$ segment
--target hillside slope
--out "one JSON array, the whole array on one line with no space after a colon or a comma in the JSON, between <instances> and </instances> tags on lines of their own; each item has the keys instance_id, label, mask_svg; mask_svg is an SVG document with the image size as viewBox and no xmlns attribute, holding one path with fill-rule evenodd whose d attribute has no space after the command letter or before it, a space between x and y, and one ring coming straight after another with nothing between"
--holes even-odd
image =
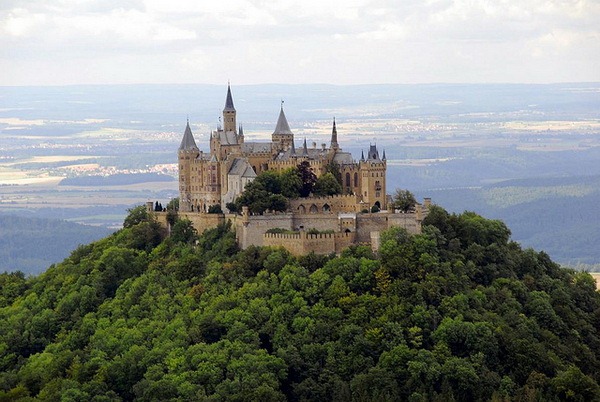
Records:
<instances>
[{"instance_id":1,"label":"hillside slope","mask_svg":"<svg viewBox=\"0 0 600 402\"><path fill-rule=\"evenodd\" d=\"M123 230L88 246L79 247L66 260L31 280L15 274L0 274L0 400L144 401L161 400L409 400L414 401L491 400L600 400L600 296L590 275L560 268L543 253L523 249L509 239L510 233L504 224L472 214L450 215L436 206L428 217L423 235L412 236L397 228L384 234L378 257L363 245L348 250L340 257L303 256L297 259L281 249L255 248L238 251L233 234L226 225L197 236L187 221L177 222L169 239L138 207L126 220Z\"/></svg>"}]
</instances>

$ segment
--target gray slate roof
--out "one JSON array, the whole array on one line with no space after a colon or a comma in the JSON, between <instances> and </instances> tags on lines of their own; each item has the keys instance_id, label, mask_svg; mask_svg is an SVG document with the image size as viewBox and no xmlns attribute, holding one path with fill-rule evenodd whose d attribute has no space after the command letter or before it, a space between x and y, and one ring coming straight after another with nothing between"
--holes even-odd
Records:
<instances>
[{"instance_id":1,"label":"gray slate roof","mask_svg":"<svg viewBox=\"0 0 600 402\"><path fill-rule=\"evenodd\" d=\"M226 131L228 132L222 131L218 131L219 139L221 144L226 145L231 145L238 144L237 136L236 136L235 132L231 131Z\"/></svg>"},{"instance_id":2,"label":"gray slate roof","mask_svg":"<svg viewBox=\"0 0 600 402\"><path fill-rule=\"evenodd\" d=\"M245 158L235 158L233 163L228 173L230 175L235 175L243 177L255 177L258 175L254 171L252 167Z\"/></svg>"},{"instance_id":3,"label":"gray slate roof","mask_svg":"<svg viewBox=\"0 0 600 402\"><path fill-rule=\"evenodd\" d=\"M347 152L343 152L337 151L334 157L334 161L340 165L345 164L350 164L354 163L353 157L352 157L351 153Z\"/></svg>"},{"instance_id":4,"label":"gray slate roof","mask_svg":"<svg viewBox=\"0 0 600 402\"><path fill-rule=\"evenodd\" d=\"M276 160L289 160L291 157L300 158L300 159L305 158L318 160L326 158L329 151L321 148L307 148L304 154L304 148L303 149L302 154L299 154L297 150L295 154L292 154L292 150L290 149L281 152L276 156Z\"/></svg>"},{"instance_id":5,"label":"gray slate roof","mask_svg":"<svg viewBox=\"0 0 600 402\"><path fill-rule=\"evenodd\" d=\"M179 145L179 150L198 150L198 148L196 144L188 121L185 130L180 146Z\"/></svg>"},{"instance_id":6,"label":"gray slate roof","mask_svg":"<svg viewBox=\"0 0 600 402\"><path fill-rule=\"evenodd\" d=\"M293 135L293 133L290 128L288 122L284 113L283 108L281 108L276 127L273 133L274 134L289 134Z\"/></svg>"},{"instance_id":7,"label":"gray slate roof","mask_svg":"<svg viewBox=\"0 0 600 402\"><path fill-rule=\"evenodd\" d=\"M381 161L376 145L370 145L370 147L368 153L368 159L370 160L374 160Z\"/></svg>"},{"instance_id":8,"label":"gray slate roof","mask_svg":"<svg viewBox=\"0 0 600 402\"><path fill-rule=\"evenodd\" d=\"M272 143L268 142L244 142L241 146L241 151L246 154L261 153L270 153L272 150Z\"/></svg>"},{"instance_id":9,"label":"gray slate roof","mask_svg":"<svg viewBox=\"0 0 600 402\"><path fill-rule=\"evenodd\" d=\"M234 106L231 91L229 83L228 85L227 94L225 106L223 111L235 111L235 107Z\"/></svg>"}]
</instances>

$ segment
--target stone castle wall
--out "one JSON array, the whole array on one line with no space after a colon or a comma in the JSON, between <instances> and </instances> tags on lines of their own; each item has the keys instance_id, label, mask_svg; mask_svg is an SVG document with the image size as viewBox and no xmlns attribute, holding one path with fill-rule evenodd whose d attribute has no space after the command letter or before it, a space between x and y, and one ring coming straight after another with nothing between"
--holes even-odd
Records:
<instances>
[{"instance_id":1,"label":"stone castle wall","mask_svg":"<svg viewBox=\"0 0 600 402\"><path fill-rule=\"evenodd\" d=\"M421 233L421 220L427 213L427 206L418 205L416 212L398 213L387 211L376 213L330 212L306 213L269 213L262 215L250 215L246 209L243 214L211 214L195 212L178 212L179 218L190 220L199 233L230 220L235 231L239 246L244 249L250 246L281 246L298 255L313 252L320 254L339 253L351 244L362 243L371 244L374 250L378 249L380 233L394 226L404 227L411 234ZM154 214L159 223L168 228L166 212L152 212L152 206L149 202L148 211ZM292 231L299 231L299 234L268 234L268 230L277 228ZM334 233L308 234L309 229L324 231L334 231ZM336 200L342 205L348 196L341 196ZM324 197L317 200L332 199L337 197Z\"/></svg>"},{"instance_id":2,"label":"stone castle wall","mask_svg":"<svg viewBox=\"0 0 600 402\"><path fill-rule=\"evenodd\" d=\"M295 255L304 255L313 252L316 254L328 254L335 253L339 254L344 249L355 242L355 233L336 233L310 234L304 231L296 234L285 234L265 233L263 242L264 246L283 247Z\"/></svg>"},{"instance_id":3,"label":"stone castle wall","mask_svg":"<svg viewBox=\"0 0 600 402\"><path fill-rule=\"evenodd\" d=\"M359 208L361 207L360 201L360 197L356 195L334 195L336 196L302 198L290 200L290 210L298 214L308 214L348 212L360 212Z\"/></svg>"}]
</instances>

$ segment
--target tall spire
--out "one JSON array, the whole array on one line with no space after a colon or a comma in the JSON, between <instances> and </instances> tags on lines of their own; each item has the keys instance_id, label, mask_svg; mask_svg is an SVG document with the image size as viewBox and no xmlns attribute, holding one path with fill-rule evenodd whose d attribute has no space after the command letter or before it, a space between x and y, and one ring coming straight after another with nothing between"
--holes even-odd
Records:
<instances>
[{"instance_id":1,"label":"tall spire","mask_svg":"<svg viewBox=\"0 0 600 402\"><path fill-rule=\"evenodd\" d=\"M223 123L224 125L223 130L226 132L235 132L237 127L236 122L236 111L233 102L231 91L230 84L228 83L227 93L225 106L223 110Z\"/></svg>"},{"instance_id":2,"label":"tall spire","mask_svg":"<svg viewBox=\"0 0 600 402\"><path fill-rule=\"evenodd\" d=\"M186 126L182 140L180 145L179 150L198 150L198 148L195 142L189 123L189 119L188 117Z\"/></svg>"},{"instance_id":3,"label":"tall spire","mask_svg":"<svg viewBox=\"0 0 600 402\"><path fill-rule=\"evenodd\" d=\"M228 84L227 93L225 106L223 110L223 112L227 111L231 111L235 112L235 109L232 97L230 86L229 82Z\"/></svg>"},{"instance_id":4,"label":"tall spire","mask_svg":"<svg viewBox=\"0 0 600 402\"><path fill-rule=\"evenodd\" d=\"M273 134L293 134L289 126L287 119L283 110L283 100L280 111L280 112L276 126L275 130L274 130Z\"/></svg>"},{"instance_id":5,"label":"tall spire","mask_svg":"<svg viewBox=\"0 0 600 402\"><path fill-rule=\"evenodd\" d=\"M238 133L241 137L242 136L244 135L243 130L243 126L244 125L240 124L238 129Z\"/></svg>"},{"instance_id":6,"label":"tall spire","mask_svg":"<svg viewBox=\"0 0 600 402\"><path fill-rule=\"evenodd\" d=\"M290 155L292 156L296 156L296 151L294 142L292 139L291 144L291 150Z\"/></svg>"},{"instance_id":7,"label":"tall spire","mask_svg":"<svg viewBox=\"0 0 600 402\"><path fill-rule=\"evenodd\" d=\"M334 116L333 121L333 125L331 139L331 149L337 150L339 147L337 139L337 132L335 118Z\"/></svg>"},{"instance_id":8,"label":"tall spire","mask_svg":"<svg viewBox=\"0 0 600 402\"><path fill-rule=\"evenodd\" d=\"M306 138L304 138L302 154L302 156L308 156L308 150Z\"/></svg>"},{"instance_id":9,"label":"tall spire","mask_svg":"<svg viewBox=\"0 0 600 402\"><path fill-rule=\"evenodd\" d=\"M364 150L361 150L361 161L364 161L365 159L364 154Z\"/></svg>"},{"instance_id":10,"label":"tall spire","mask_svg":"<svg viewBox=\"0 0 600 402\"><path fill-rule=\"evenodd\" d=\"M385 148L384 150L383 148L383 151L382 160L386 160Z\"/></svg>"}]
</instances>

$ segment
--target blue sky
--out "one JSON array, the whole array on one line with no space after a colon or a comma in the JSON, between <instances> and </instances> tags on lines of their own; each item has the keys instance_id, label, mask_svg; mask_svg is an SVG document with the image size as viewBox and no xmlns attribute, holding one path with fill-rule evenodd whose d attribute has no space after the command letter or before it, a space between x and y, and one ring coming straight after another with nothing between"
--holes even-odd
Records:
<instances>
[{"instance_id":1,"label":"blue sky","mask_svg":"<svg viewBox=\"0 0 600 402\"><path fill-rule=\"evenodd\" d=\"M600 81L600 0L424 0L352 0L334 1L320 0L284 1L262 0L119 0L1 0L0 5L0 85L47 85L135 83L224 83L230 80L235 85L261 83L327 83L338 84L447 82L454 83L520 82L531 83Z\"/></svg>"}]
</instances>

